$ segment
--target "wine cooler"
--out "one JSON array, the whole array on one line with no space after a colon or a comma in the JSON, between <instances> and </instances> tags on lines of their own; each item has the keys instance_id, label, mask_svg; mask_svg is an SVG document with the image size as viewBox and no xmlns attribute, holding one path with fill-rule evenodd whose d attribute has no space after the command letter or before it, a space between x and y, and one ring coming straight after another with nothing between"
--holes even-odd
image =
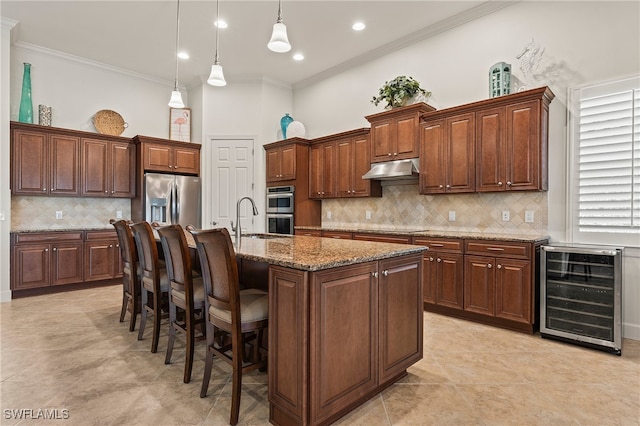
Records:
<instances>
[{"instance_id":1,"label":"wine cooler","mask_svg":"<svg viewBox=\"0 0 640 426\"><path fill-rule=\"evenodd\" d=\"M541 318L540 332L543 337L556 339L591 347L620 355L622 339L621 287L622 283L622 247L594 246L572 244L542 245L540 266L541 288L540 314Z\"/></svg>"}]
</instances>

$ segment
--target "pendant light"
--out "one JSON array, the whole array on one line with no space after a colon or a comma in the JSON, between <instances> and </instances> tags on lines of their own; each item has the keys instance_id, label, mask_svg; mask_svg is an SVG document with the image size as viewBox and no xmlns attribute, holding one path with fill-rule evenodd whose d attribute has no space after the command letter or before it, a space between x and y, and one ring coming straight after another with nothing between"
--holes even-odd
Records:
<instances>
[{"instance_id":1,"label":"pendant light","mask_svg":"<svg viewBox=\"0 0 640 426\"><path fill-rule=\"evenodd\" d=\"M183 102L181 93L178 88L178 72L179 60L178 56L179 42L179 34L180 12L180 2L181 1L177 0L177 4L176 35L176 45L175 52L176 64L175 75L174 88L171 94L171 97L168 105L173 108L182 108L185 106Z\"/></svg>"},{"instance_id":2,"label":"pendant light","mask_svg":"<svg viewBox=\"0 0 640 426\"><path fill-rule=\"evenodd\" d=\"M216 0L216 32L216 47L214 63L211 68L211 72L209 77L207 83L213 86L224 86L227 84L224 77L222 67L219 62L219 57L218 53L219 47L219 2L220 1Z\"/></svg>"},{"instance_id":3,"label":"pendant light","mask_svg":"<svg viewBox=\"0 0 640 426\"><path fill-rule=\"evenodd\" d=\"M281 16L281 0L279 0L279 4L277 21L273 26L273 30L271 38L267 45L269 49L275 52L280 53L288 52L291 48L287 35L287 30Z\"/></svg>"}]
</instances>

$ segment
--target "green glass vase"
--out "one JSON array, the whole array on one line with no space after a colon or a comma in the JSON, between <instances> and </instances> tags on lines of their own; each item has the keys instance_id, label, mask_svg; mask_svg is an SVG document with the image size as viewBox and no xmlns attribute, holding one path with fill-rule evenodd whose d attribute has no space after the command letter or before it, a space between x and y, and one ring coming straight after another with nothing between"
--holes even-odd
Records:
<instances>
[{"instance_id":1,"label":"green glass vase","mask_svg":"<svg viewBox=\"0 0 640 426\"><path fill-rule=\"evenodd\" d=\"M26 123L33 123L33 107L32 100L31 77L31 63L24 63L24 69L23 78L21 99L20 104L18 121Z\"/></svg>"}]
</instances>

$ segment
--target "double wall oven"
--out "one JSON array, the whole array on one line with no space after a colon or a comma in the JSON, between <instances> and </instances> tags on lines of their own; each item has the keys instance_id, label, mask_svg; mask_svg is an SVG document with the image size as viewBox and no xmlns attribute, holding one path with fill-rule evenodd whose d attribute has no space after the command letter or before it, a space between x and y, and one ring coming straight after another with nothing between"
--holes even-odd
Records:
<instances>
[{"instance_id":1,"label":"double wall oven","mask_svg":"<svg viewBox=\"0 0 640 426\"><path fill-rule=\"evenodd\" d=\"M277 187L267 187L266 211L267 231L269 233L287 234L294 235L294 200L295 186L279 186Z\"/></svg>"}]
</instances>

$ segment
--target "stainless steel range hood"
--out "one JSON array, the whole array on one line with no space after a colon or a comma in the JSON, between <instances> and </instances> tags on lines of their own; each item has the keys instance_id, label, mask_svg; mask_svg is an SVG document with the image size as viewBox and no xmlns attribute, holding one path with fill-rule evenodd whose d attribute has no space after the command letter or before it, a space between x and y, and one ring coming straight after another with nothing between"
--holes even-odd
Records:
<instances>
[{"instance_id":1,"label":"stainless steel range hood","mask_svg":"<svg viewBox=\"0 0 640 426\"><path fill-rule=\"evenodd\" d=\"M371 169L361 177L364 179L387 180L404 179L413 177L417 178L419 175L418 167L419 163L419 158L411 158L413 159L398 160L371 164Z\"/></svg>"}]
</instances>

